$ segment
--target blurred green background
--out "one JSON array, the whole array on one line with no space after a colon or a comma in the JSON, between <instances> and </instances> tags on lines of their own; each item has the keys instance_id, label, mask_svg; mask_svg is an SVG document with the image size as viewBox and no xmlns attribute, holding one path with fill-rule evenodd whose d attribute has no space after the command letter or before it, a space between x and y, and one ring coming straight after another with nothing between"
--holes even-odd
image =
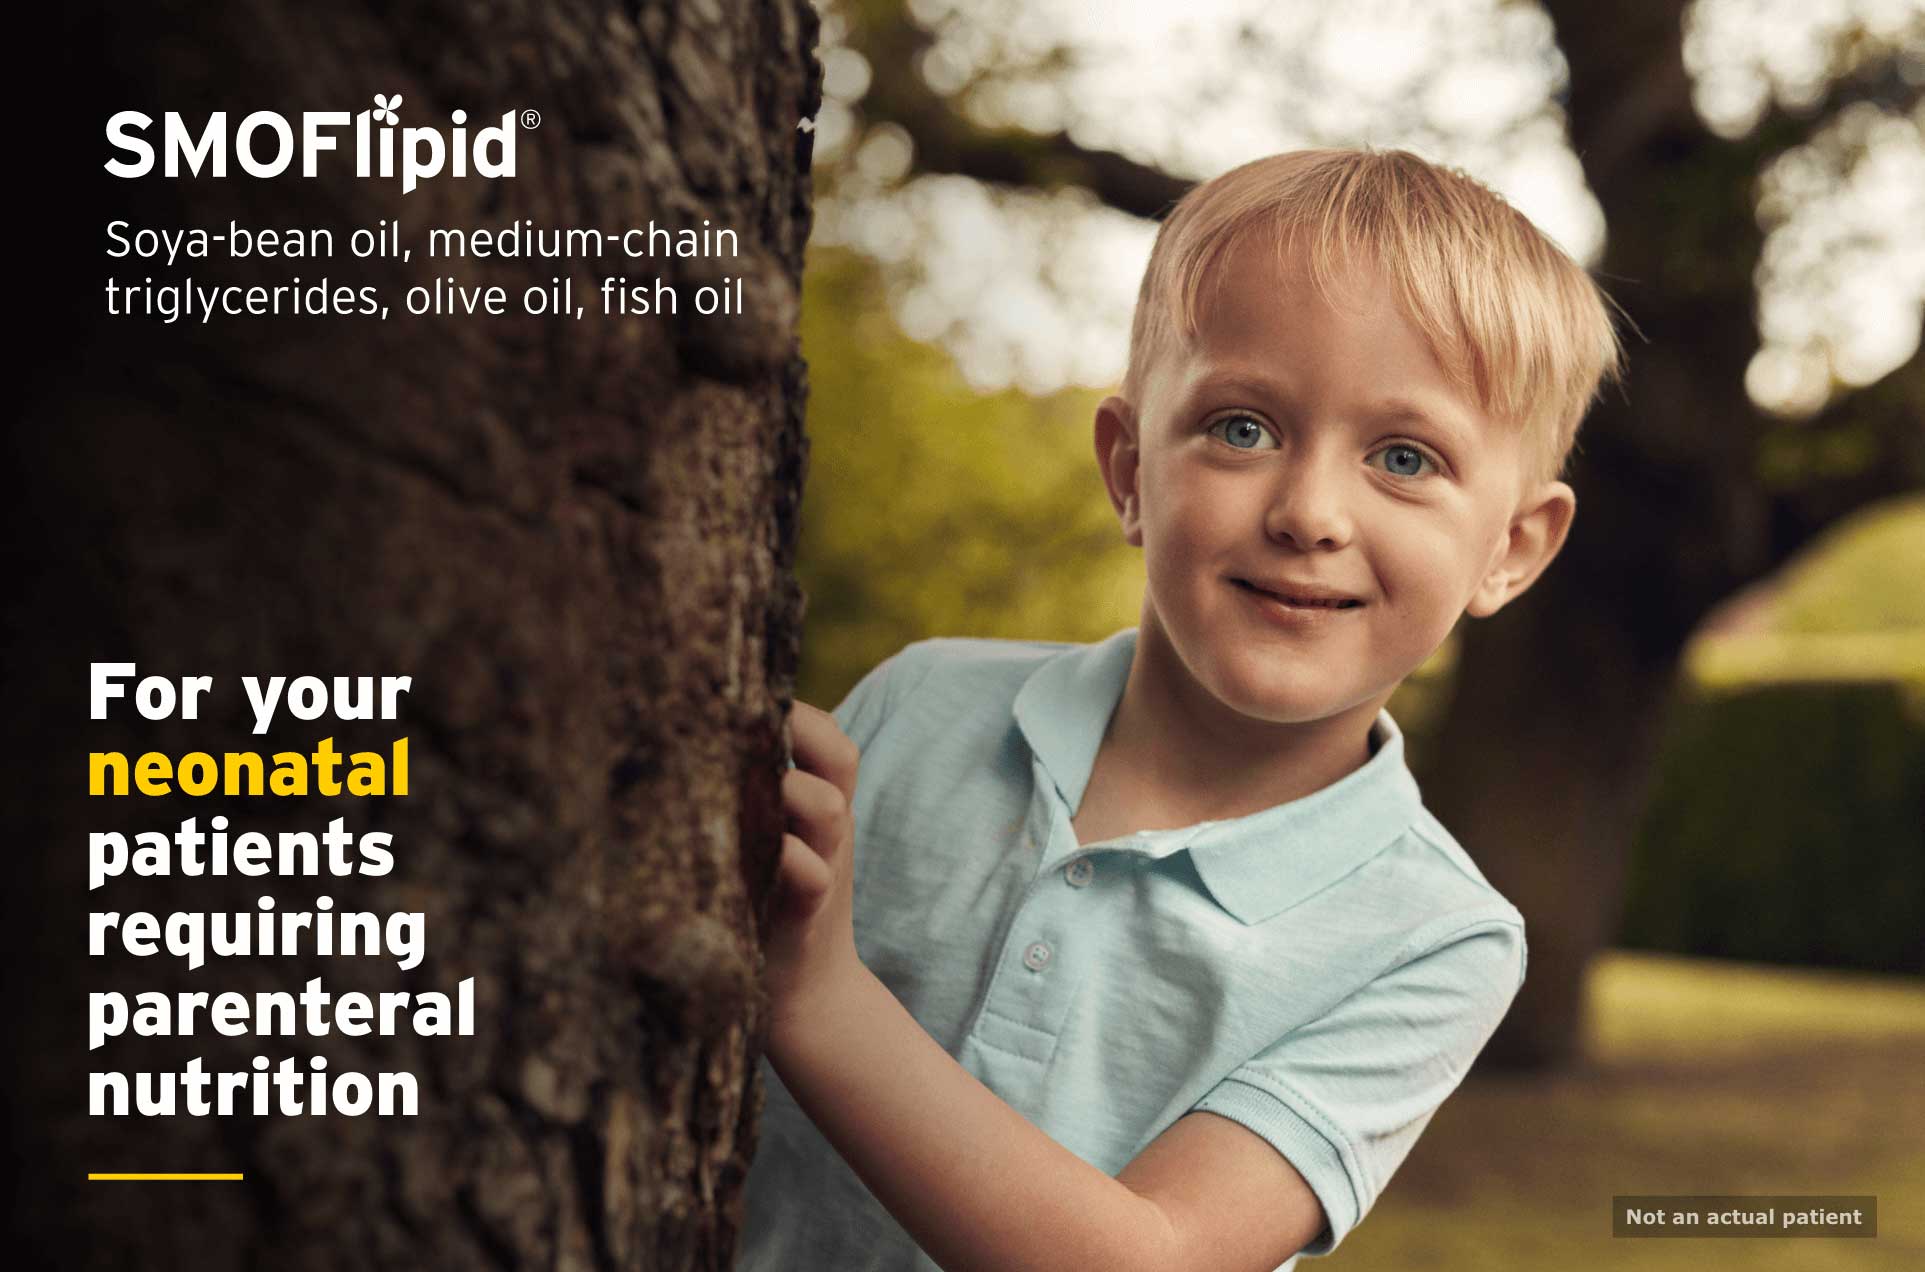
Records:
<instances>
[{"instance_id":1,"label":"blurred green background","mask_svg":"<svg viewBox=\"0 0 1925 1272\"><path fill-rule=\"evenodd\" d=\"M1639 770L1597 775L1629 808L1600 855L1551 884L1603 919L1601 949L1580 964L1577 1040L1528 1064L1483 1064L1441 1112L1371 1217L1333 1258L1340 1268L1913 1268L1925 1260L1925 687L1925 364L1918 351L1925 271L1925 2L1721 0L1625 7L1456 0L1446 4L1275 5L1093 6L869 2L824 7L828 100L817 122L819 222L804 292L811 453L799 567L809 598L800 696L826 706L903 643L938 634L1091 641L1137 621L1141 564L1118 535L1091 456L1092 411L1114 380L1154 212L1189 181L1261 153L1303 144L1405 145L1489 180L1588 264L1632 311L1630 385L1588 422L1580 514L1630 542L1621 560L1584 549L1559 562L1593 623L1621 641L1654 706ZM1875 1241L1623 1241L1609 1235L1612 1194L1877 1193L1881 1234ZM1455 637L1392 701L1420 772L1464 702ZM1654 74L1678 81L1678 116L1653 127L1644 168L1598 155L1637 120L1588 121ZM1563 924L1529 908L1534 952ZM1569 679L1549 655L1523 677Z\"/></svg>"}]
</instances>

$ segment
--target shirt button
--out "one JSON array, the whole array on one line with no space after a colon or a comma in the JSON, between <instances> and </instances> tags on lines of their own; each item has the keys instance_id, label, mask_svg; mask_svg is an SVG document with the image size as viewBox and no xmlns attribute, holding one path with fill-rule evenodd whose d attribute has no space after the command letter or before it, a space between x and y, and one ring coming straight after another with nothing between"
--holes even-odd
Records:
<instances>
[{"instance_id":1,"label":"shirt button","mask_svg":"<svg viewBox=\"0 0 1925 1272\"><path fill-rule=\"evenodd\" d=\"M1052 958L1052 949L1046 942L1036 941L1029 945L1024 952L1023 959L1026 967L1033 971L1039 972L1045 969Z\"/></svg>"},{"instance_id":2,"label":"shirt button","mask_svg":"<svg viewBox=\"0 0 1925 1272\"><path fill-rule=\"evenodd\" d=\"M1071 886L1079 888L1085 887L1093 880L1094 870L1092 862L1086 857L1076 859L1065 868L1065 879Z\"/></svg>"}]
</instances>

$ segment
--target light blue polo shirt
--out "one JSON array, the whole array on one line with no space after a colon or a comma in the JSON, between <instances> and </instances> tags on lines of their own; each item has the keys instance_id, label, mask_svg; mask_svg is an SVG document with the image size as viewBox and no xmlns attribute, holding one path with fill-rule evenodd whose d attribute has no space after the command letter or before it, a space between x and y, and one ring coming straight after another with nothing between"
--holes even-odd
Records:
<instances>
[{"instance_id":1,"label":"light blue polo shirt","mask_svg":"<svg viewBox=\"0 0 1925 1272\"><path fill-rule=\"evenodd\" d=\"M1329 1222L1307 1253L1326 1254L1366 1213L1441 1101L1455 1088L1520 988L1526 958L1521 918L1423 806L1389 714L1375 722L1370 760L1320 792L1245 817L1079 845L1071 825L1135 651L1132 629L1091 646L943 639L912 645L870 672L835 712L862 752L856 798L855 937L859 955L941 1045L1017 1111L1084 1160L1113 1175L1183 1114L1200 1109L1237 1121L1276 1147L1309 1182ZM748 1183L740 1268L747 1272L935 1269L808 1121L764 1062L767 1105Z\"/></svg>"}]
</instances>

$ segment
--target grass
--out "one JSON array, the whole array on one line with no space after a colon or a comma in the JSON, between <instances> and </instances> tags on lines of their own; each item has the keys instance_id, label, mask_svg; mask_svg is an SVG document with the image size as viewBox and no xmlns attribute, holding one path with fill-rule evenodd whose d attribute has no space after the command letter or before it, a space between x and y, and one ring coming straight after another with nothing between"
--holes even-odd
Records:
<instances>
[{"instance_id":1,"label":"grass","mask_svg":"<svg viewBox=\"0 0 1925 1272\"><path fill-rule=\"evenodd\" d=\"M1737 1268L1765 1272L1925 1268L1925 984L1916 979L1794 970L1616 951L1598 960L1591 981L1592 1040L1587 1061L1573 1071L1548 1077L1477 1073L1445 1104L1366 1222L1326 1261L1302 1265L1351 1272L1427 1269L1691 1272ZM1619 1194L1808 1194L1877 1194L1879 1235L1876 1239L1613 1239L1609 1200Z\"/></svg>"}]
</instances>

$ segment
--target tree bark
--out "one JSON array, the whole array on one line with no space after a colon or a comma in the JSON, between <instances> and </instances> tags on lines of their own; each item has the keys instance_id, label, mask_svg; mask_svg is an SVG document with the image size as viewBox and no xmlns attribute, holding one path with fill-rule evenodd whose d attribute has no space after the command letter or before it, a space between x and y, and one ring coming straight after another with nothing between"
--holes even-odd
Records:
<instances>
[{"instance_id":1,"label":"tree bark","mask_svg":"<svg viewBox=\"0 0 1925 1272\"><path fill-rule=\"evenodd\" d=\"M16 481L7 562L22 595L7 632L16 729L30 738L11 892L33 906L9 925L13 1142L34 1179L14 1197L15 1255L96 1267L727 1268L756 1129L762 1008L755 924L780 845L779 781L801 606L791 572L804 446L795 307L810 213L805 118L816 110L815 17L805 0L629 6L590 1L352 6L175 3L64 9L67 85L46 148L74 174L42 193L60 212L32 280L52 314L26 348L27 407L9 434ZM179 111L197 128L209 111L367 110L374 93L402 95L402 123L538 109L513 179L353 180L337 152L316 178L115 181L102 175L102 124L114 110ZM80 1063L87 990L296 990L313 975L335 990L477 988L475 1037L122 1038ZM185 968L177 959L83 958L87 909L249 911L264 893L295 910L328 893L344 909L425 912L427 958L405 974L389 959L287 958ZM325 1055L334 1071L411 1071L420 1079L419 1117L88 1118L85 1070L245 1069L255 1055ZM405 800L111 800L83 798L88 751L304 750L329 734L345 749L411 738L413 791ZM88 895L86 831L160 829L217 813L241 829L391 831L397 866L385 879L121 878ZM104 262L103 225L122 216L137 226L361 227L398 219L413 260ZM107 319L100 310L104 278L377 284L391 319ZM429 227L503 227L526 217L542 228L725 227L740 233L739 259L429 261ZM412 675L398 722L293 724L251 738L240 675ZM89 661L135 660L142 674L214 675L210 709L198 724L87 721ZM509 291L569 278L588 317L406 317L402 291L448 276ZM682 292L678 317L600 317L592 297L601 276L665 274ZM87 1184L86 1171L244 1171L243 1184ZM744 280L746 316L700 318L689 295L724 276Z\"/></svg>"}]
</instances>

